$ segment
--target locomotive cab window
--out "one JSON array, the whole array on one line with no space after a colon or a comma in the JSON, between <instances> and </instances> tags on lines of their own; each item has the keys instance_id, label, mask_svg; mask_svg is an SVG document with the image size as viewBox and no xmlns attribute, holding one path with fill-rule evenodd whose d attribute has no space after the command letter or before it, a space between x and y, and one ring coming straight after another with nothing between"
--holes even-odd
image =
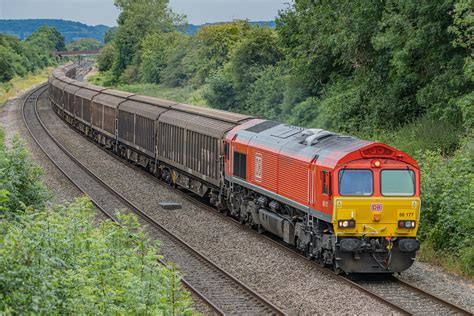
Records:
<instances>
[{"instance_id":1,"label":"locomotive cab window","mask_svg":"<svg viewBox=\"0 0 474 316\"><path fill-rule=\"evenodd\" d=\"M228 159L229 161L229 143L225 142L224 145L224 152L226 162Z\"/></svg>"},{"instance_id":2,"label":"locomotive cab window","mask_svg":"<svg viewBox=\"0 0 474 316\"><path fill-rule=\"evenodd\" d=\"M373 174L371 170L367 169L342 169L339 173L339 194L342 196L371 196L373 193Z\"/></svg>"},{"instance_id":3,"label":"locomotive cab window","mask_svg":"<svg viewBox=\"0 0 474 316\"><path fill-rule=\"evenodd\" d=\"M411 170L381 170L381 191L382 195L387 196L413 196L415 193L415 173Z\"/></svg>"},{"instance_id":4,"label":"locomotive cab window","mask_svg":"<svg viewBox=\"0 0 474 316\"><path fill-rule=\"evenodd\" d=\"M233 164L234 168L234 173L233 171L234 176L238 177L245 180L246 178L246 154L242 154L237 152L234 152L234 160Z\"/></svg>"}]
</instances>

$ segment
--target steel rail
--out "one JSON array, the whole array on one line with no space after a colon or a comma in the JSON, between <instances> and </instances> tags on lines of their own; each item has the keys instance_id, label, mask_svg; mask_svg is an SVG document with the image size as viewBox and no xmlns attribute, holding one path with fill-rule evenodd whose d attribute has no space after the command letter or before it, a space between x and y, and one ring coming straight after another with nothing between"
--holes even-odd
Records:
<instances>
[{"instance_id":1,"label":"steel rail","mask_svg":"<svg viewBox=\"0 0 474 316\"><path fill-rule=\"evenodd\" d=\"M35 114L40 124L46 133L61 150L82 169L92 177L104 185L107 190L127 205L142 218L181 244L192 253L203 260L215 269L229 278L269 309L273 315L285 315L285 313L277 307L243 283L221 268L214 263L157 222L136 206L121 195L93 173L81 163L69 152L59 142L50 132L46 127L44 123L41 119L37 110L37 104L39 97L46 91L44 84L28 94L25 99L22 106L22 115L26 126L30 134L40 148L51 161L66 177L76 188L85 194L88 192L75 181L68 174L54 159L47 151L35 135L31 127L28 123L25 113L26 104L38 93L34 101ZM225 312L194 287L184 278L182 283L191 291L204 301L217 314L224 315ZM102 212L116 223L121 225L117 218L102 207L100 203L90 197L93 204ZM167 265L162 260L161 263ZM44 91L39 92L42 88Z\"/></svg>"},{"instance_id":2,"label":"steel rail","mask_svg":"<svg viewBox=\"0 0 474 316\"><path fill-rule=\"evenodd\" d=\"M412 284L393 276L394 282L397 282L402 286L408 289L413 292L415 292L424 296L432 300L437 302L446 307L454 311L459 314L464 315L473 315L473 313L464 308L454 304L436 295L429 291L420 288Z\"/></svg>"}]
</instances>

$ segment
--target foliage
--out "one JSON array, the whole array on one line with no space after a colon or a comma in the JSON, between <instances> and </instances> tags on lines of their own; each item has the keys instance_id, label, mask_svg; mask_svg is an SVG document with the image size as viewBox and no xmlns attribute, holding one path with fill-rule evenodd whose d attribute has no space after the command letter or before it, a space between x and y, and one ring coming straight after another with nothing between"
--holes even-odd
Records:
<instances>
[{"instance_id":1,"label":"foliage","mask_svg":"<svg viewBox=\"0 0 474 316\"><path fill-rule=\"evenodd\" d=\"M9 216L15 216L10 211L20 211L29 206L42 207L49 196L44 186L40 180L43 172L35 165L31 161L27 150L24 143L18 137L14 137L11 148L7 148L4 144L4 133L0 128L0 192L3 192L3 197L0 203L0 208Z\"/></svg>"},{"instance_id":2,"label":"foliage","mask_svg":"<svg viewBox=\"0 0 474 316\"><path fill-rule=\"evenodd\" d=\"M49 67L40 71L35 74L28 74L23 77L17 77L9 81L10 82L0 83L0 106L10 98L17 96L21 92L25 91L33 86L46 81L53 68Z\"/></svg>"},{"instance_id":3,"label":"foliage","mask_svg":"<svg viewBox=\"0 0 474 316\"><path fill-rule=\"evenodd\" d=\"M66 206L55 206L42 211L29 210L14 221L0 221L0 273L2 280L0 287L0 309L3 313L26 314L146 314L191 314L189 294L181 287L181 277L175 269L163 267L158 261L158 245L148 240L136 217L121 215L120 220L127 228L123 229L110 221L94 224L96 220L92 205L87 199L81 199Z\"/></svg>"},{"instance_id":4,"label":"foliage","mask_svg":"<svg viewBox=\"0 0 474 316\"><path fill-rule=\"evenodd\" d=\"M80 51L97 50L101 49L104 45L99 41L95 39L81 39L72 42L66 46L67 50L70 51Z\"/></svg>"},{"instance_id":5,"label":"foliage","mask_svg":"<svg viewBox=\"0 0 474 316\"><path fill-rule=\"evenodd\" d=\"M168 32L174 30L174 25L178 18L168 7L168 0L116 0L115 5L122 11L118 19L118 27L114 39L114 45L117 51L116 59L114 65L114 73L118 78L128 66L134 64L136 69L139 65L139 51L141 44L141 39L147 35L156 32Z\"/></svg>"},{"instance_id":6,"label":"foliage","mask_svg":"<svg viewBox=\"0 0 474 316\"><path fill-rule=\"evenodd\" d=\"M153 83L158 83L162 82L162 73L163 69L166 65L166 61L171 57L170 51L172 52L176 42L178 42L183 35L175 32L167 33L158 32L150 34L143 39L142 44L141 52L140 76L144 82Z\"/></svg>"},{"instance_id":7,"label":"foliage","mask_svg":"<svg viewBox=\"0 0 474 316\"><path fill-rule=\"evenodd\" d=\"M87 198L78 199L72 204L46 207L48 196L40 179L41 170L31 162L23 142L14 138L11 150L4 144L4 131L0 129L0 314L7 314L173 314L192 314L190 296L181 286L181 276L173 267L168 268L159 264L159 245L149 240L143 227L133 215L119 215L123 228L110 221L98 222L91 202Z\"/></svg>"},{"instance_id":8,"label":"foliage","mask_svg":"<svg viewBox=\"0 0 474 316\"><path fill-rule=\"evenodd\" d=\"M99 54L97 58L97 63L99 71L104 72L109 70L112 68L115 56L115 49L113 45L111 44L107 44L101 49Z\"/></svg>"},{"instance_id":9,"label":"foliage","mask_svg":"<svg viewBox=\"0 0 474 316\"><path fill-rule=\"evenodd\" d=\"M422 241L427 242L434 247L434 251L458 258L458 265L461 271L472 276L474 272L474 249L473 245L474 239L474 205L472 199L472 192L474 192L474 176L472 172L472 167L474 163L474 142L470 139L450 158L444 158L436 153L428 151L424 153L420 160L422 169L422 177L423 189L422 193L423 209L419 234Z\"/></svg>"},{"instance_id":10,"label":"foliage","mask_svg":"<svg viewBox=\"0 0 474 316\"><path fill-rule=\"evenodd\" d=\"M33 73L56 63L51 52L64 49L64 39L61 34L54 29L49 27L41 27L23 42L14 37L0 34L0 82L8 82L16 76L24 76L28 73Z\"/></svg>"}]
</instances>

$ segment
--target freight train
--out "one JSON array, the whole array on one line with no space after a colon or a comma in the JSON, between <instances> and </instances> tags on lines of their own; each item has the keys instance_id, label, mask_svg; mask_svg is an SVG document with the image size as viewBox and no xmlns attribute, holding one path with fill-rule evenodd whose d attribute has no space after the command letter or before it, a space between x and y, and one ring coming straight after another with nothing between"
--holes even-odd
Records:
<instances>
[{"instance_id":1,"label":"freight train","mask_svg":"<svg viewBox=\"0 0 474 316\"><path fill-rule=\"evenodd\" d=\"M269 232L322 265L347 273L396 273L408 269L414 261L420 243L416 238L420 215L420 172L416 161L405 153L384 144L359 139L319 129L309 129L224 111L193 106L109 89L74 80L75 65L56 69L49 78L49 96L54 111L70 125L92 140L130 162L141 166L157 177L171 185L186 189L204 198L217 208L260 232Z\"/></svg>"}]
</instances>

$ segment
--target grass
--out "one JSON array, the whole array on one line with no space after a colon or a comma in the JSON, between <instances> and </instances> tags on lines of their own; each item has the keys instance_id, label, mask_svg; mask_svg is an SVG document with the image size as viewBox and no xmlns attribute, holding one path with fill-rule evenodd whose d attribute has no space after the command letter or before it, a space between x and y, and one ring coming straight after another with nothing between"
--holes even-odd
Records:
<instances>
[{"instance_id":1,"label":"grass","mask_svg":"<svg viewBox=\"0 0 474 316\"><path fill-rule=\"evenodd\" d=\"M8 82L0 84L0 107L9 99L14 97L20 93L26 90L32 86L44 82L48 77L51 72L52 68L46 68L40 72L36 74L30 74L25 77L21 77L15 78Z\"/></svg>"},{"instance_id":2,"label":"grass","mask_svg":"<svg viewBox=\"0 0 474 316\"><path fill-rule=\"evenodd\" d=\"M202 95L204 93L202 88L197 90L190 87L182 87L177 88L165 86L160 84L132 84L130 85L120 85L115 87L116 89L133 93L169 100L174 101L181 103L185 103L203 107L208 107Z\"/></svg>"},{"instance_id":3,"label":"grass","mask_svg":"<svg viewBox=\"0 0 474 316\"><path fill-rule=\"evenodd\" d=\"M208 107L207 103L203 96L206 86L196 89L190 86L182 87L171 87L161 84L152 84L148 83L142 84L125 84L113 85L107 73L101 73L87 77L89 82L102 86L108 86L114 89L162 99L204 107Z\"/></svg>"},{"instance_id":4,"label":"grass","mask_svg":"<svg viewBox=\"0 0 474 316\"><path fill-rule=\"evenodd\" d=\"M467 273L463 267L461 266L458 258L449 253L435 250L433 245L429 242L425 242L421 244L421 247L417 254L417 261L429 263L443 268L447 271L456 275L461 276L471 281L474 281L474 275L471 273Z\"/></svg>"}]
</instances>

